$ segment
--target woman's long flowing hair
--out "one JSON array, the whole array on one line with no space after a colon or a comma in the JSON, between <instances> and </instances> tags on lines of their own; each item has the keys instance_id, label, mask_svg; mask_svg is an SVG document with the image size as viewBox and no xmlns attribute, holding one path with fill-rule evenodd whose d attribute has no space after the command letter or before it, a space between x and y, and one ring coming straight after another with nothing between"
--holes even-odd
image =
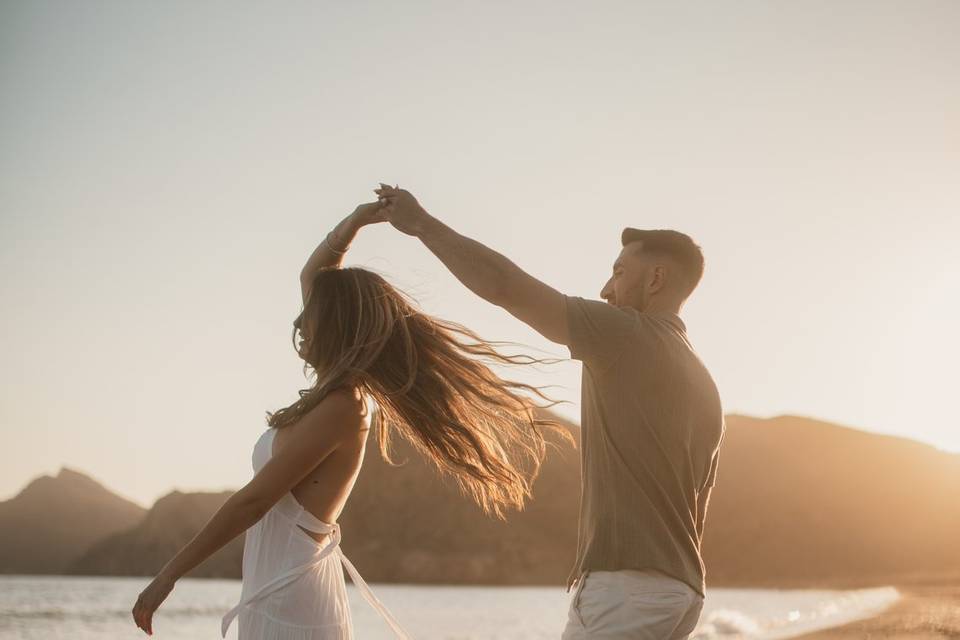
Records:
<instances>
[{"instance_id":1,"label":"woman's long flowing hair","mask_svg":"<svg viewBox=\"0 0 960 640\"><path fill-rule=\"evenodd\" d=\"M317 271L300 315L294 322L294 342L301 327L309 338L302 357L317 376L312 387L300 391L300 400L267 416L268 424L277 429L295 422L316 406L333 389L350 385L373 397L378 406L374 419L380 451L387 463L394 464L389 454L391 431L395 428L443 474L454 478L463 493L473 498L485 512L502 519L505 507L522 510L547 450L543 429L555 431L563 440L574 441L563 427L536 410L557 405L537 387L499 377L487 364L515 365L554 362L523 355L501 355L492 342L487 342L462 325L432 317L418 310L413 302L379 275L362 268L330 268ZM536 405L531 395L549 404Z\"/></svg>"}]
</instances>

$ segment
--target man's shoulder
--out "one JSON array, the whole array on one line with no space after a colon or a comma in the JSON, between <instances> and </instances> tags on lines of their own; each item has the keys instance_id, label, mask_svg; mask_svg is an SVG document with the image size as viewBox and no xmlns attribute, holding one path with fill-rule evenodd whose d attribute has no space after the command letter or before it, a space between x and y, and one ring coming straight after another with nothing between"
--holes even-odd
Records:
<instances>
[{"instance_id":1,"label":"man's shoulder","mask_svg":"<svg viewBox=\"0 0 960 640\"><path fill-rule=\"evenodd\" d=\"M564 295L565 302L567 306L576 308L587 314L595 314L620 317L624 316L631 317L639 315L639 311L631 307L614 305L605 301L592 299L574 295Z\"/></svg>"}]
</instances>

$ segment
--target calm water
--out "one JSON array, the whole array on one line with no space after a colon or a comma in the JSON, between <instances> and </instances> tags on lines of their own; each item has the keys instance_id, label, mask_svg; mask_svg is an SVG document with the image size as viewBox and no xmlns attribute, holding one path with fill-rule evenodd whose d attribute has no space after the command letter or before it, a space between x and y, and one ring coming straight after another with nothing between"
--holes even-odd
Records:
<instances>
[{"instance_id":1,"label":"calm water","mask_svg":"<svg viewBox=\"0 0 960 640\"><path fill-rule=\"evenodd\" d=\"M371 585L378 597L396 616L414 638L425 640L523 640L558 639L565 623L570 594L558 587L465 587L395 585ZM0 576L0 640L118 640L150 637L135 627L129 612L148 578L32 576ZM784 638L877 613L900 596L893 587L854 591L797 591L710 589L695 637L699 640L718 638ZM182 579L154 617L154 637L163 640L220 639L220 619L239 599L240 581ZM387 640L394 636L353 586L348 584L357 638L364 640ZM237 638L236 619L226 638Z\"/></svg>"}]
</instances>

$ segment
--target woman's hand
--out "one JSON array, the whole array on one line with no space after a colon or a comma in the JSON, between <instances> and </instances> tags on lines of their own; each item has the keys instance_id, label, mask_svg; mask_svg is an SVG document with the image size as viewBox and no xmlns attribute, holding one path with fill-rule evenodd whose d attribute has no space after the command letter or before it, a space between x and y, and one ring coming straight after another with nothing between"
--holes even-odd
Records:
<instances>
[{"instance_id":1,"label":"woman's hand","mask_svg":"<svg viewBox=\"0 0 960 640\"><path fill-rule=\"evenodd\" d=\"M141 592L132 610L132 614L136 625L148 634L152 636L152 618L154 613L160 605L174 588L175 581L167 578L161 574L155 577L151 583Z\"/></svg>"},{"instance_id":2,"label":"woman's hand","mask_svg":"<svg viewBox=\"0 0 960 640\"><path fill-rule=\"evenodd\" d=\"M351 215L356 219L360 226L388 221L384 214L384 203L380 201L375 202L365 203L358 205Z\"/></svg>"}]
</instances>

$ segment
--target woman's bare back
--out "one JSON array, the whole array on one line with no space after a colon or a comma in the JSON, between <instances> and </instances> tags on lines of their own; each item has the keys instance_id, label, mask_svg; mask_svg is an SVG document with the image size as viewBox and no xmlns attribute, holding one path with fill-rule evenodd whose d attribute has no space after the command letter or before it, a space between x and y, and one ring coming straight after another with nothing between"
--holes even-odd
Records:
<instances>
[{"instance_id":1,"label":"woman's bare back","mask_svg":"<svg viewBox=\"0 0 960 640\"><path fill-rule=\"evenodd\" d=\"M331 453L291 490L294 497L306 510L322 521L332 524L336 522L346 503L362 466L367 437L370 429L370 412L369 407L357 391L356 395L358 410L363 417L363 428L358 430L350 441L345 442ZM280 429L274 434L272 455L280 452L293 434L292 430L306 427L302 424L296 423ZM323 541L328 535L309 531L300 527L309 535L319 542Z\"/></svg>"}]
</instances>

